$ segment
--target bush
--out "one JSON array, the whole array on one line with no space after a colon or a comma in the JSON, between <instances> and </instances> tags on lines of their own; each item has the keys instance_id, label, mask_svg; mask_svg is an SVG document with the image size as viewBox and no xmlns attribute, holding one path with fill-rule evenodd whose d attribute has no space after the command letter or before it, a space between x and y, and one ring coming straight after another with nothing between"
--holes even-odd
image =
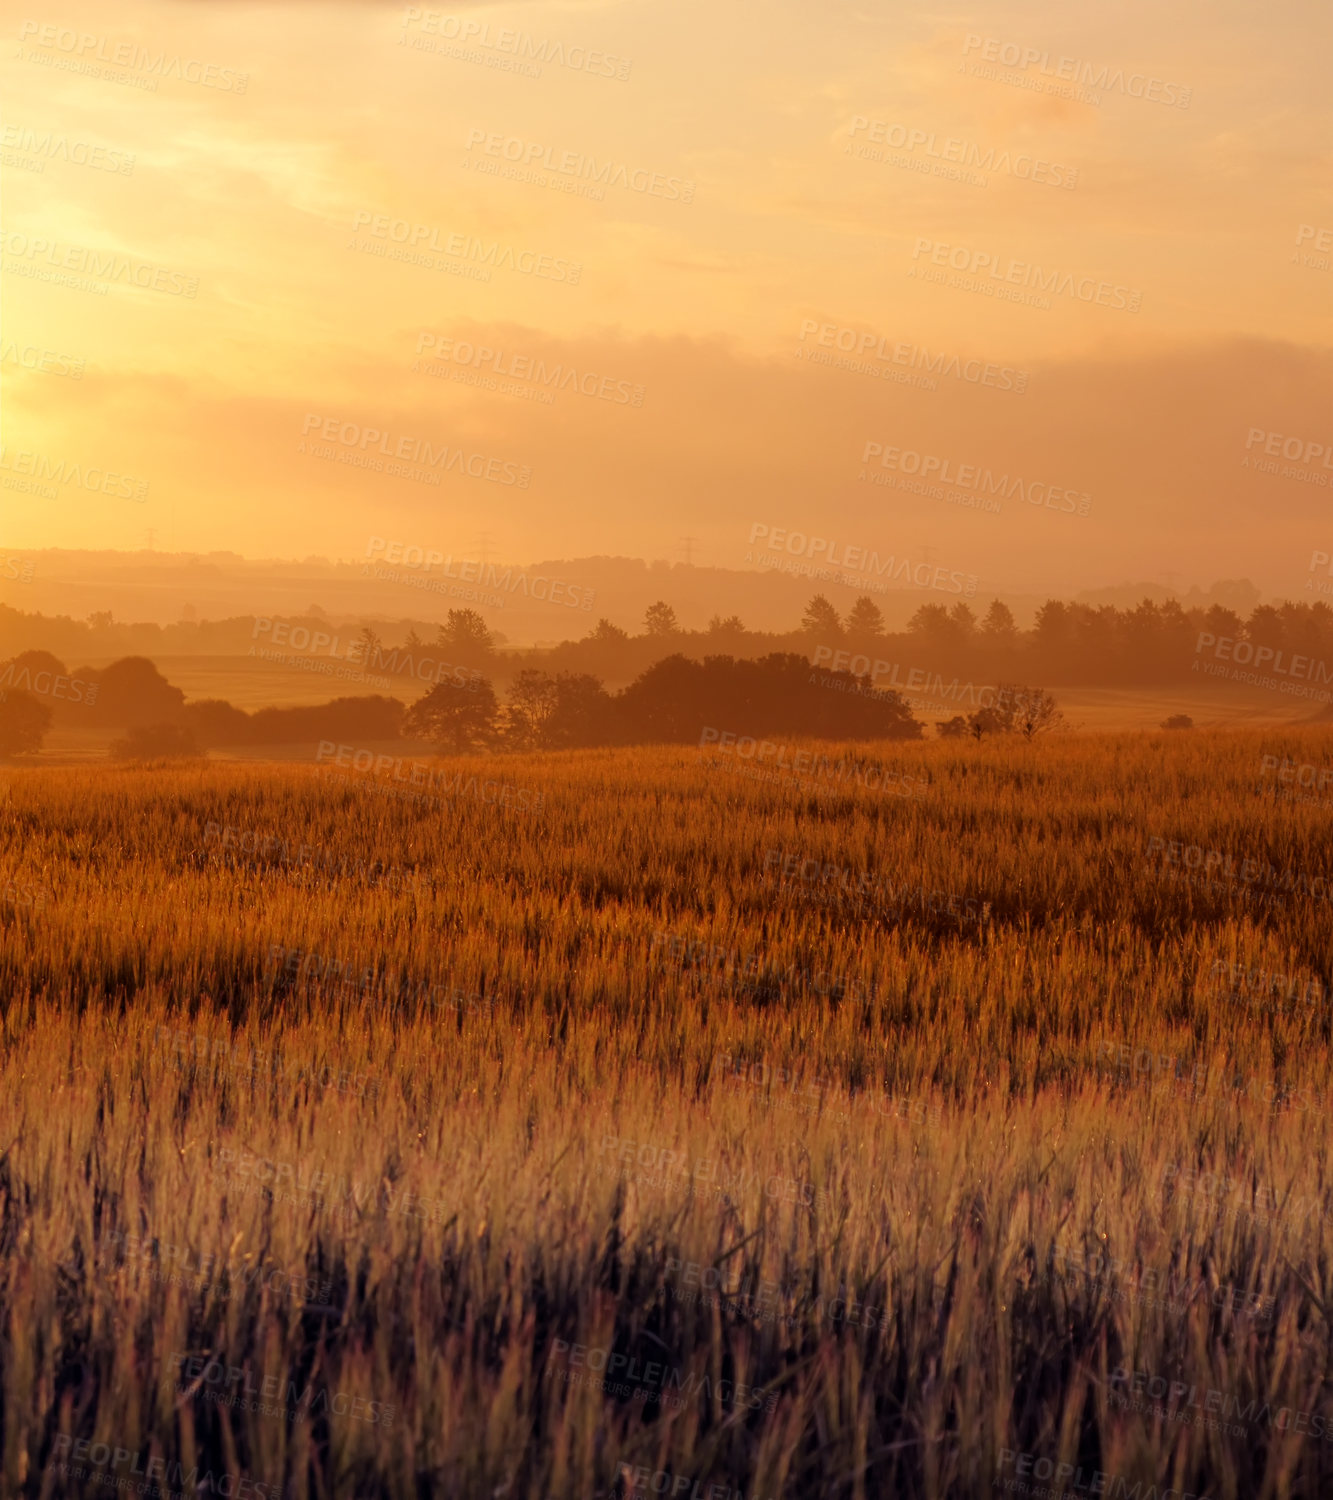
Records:
<instances>
[{"instance_id":1,"label":"bush","mask_svg":"<svg viewBox=\"0 0 1333 1500\"><path fill-rule=\"evenodd\" d=\"M161 723L132 728L125 737L114 742L110 752L113 758L141 760L186 758L199 755L200 751L192 734L182 725L171 723Z\"/></svg>"},{"instance_id":2,"label":"bush","mask_svg":"<svg viewBox=\"0 0 1333 1500\"><path fill-rule=\"evenodd\" d=\"M1194 727L1192 717L1182 713L1178 713L1170 716L1161 723L1160 728L1167 730L1175 730L1190 729Z\"/></svg>"},{"instance_id":3,"label":"bush","mask_svg":"<svg viewBox=\"0 0 1333 1500\"><path fill-rule=\"evenodd\" d=\"M254 737L253 726L250 715L224 700L209 699L187 703L181 713L185 727L199 745L208 747L241 745L251 742Z\"/></svg>"}]
</instances>

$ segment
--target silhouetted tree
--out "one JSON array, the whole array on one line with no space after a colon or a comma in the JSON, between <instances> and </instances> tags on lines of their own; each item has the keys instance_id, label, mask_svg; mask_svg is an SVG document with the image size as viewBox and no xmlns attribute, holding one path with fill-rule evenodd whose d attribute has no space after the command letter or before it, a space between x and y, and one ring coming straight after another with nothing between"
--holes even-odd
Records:
<instances>
[{"instance_id":1,"label":"silhouetted tree","mask_svg":"<svg viewBox=\"0 0 1333 1500\"><path fill-rule=\"evenodd\" d=\"M178 721L184 704L184 692L167 681L152 661L143 657L127 657L112 663L101 671L85 668L74 674L82 681L96 682L98 689L95 707L90 714L97 722L126 728Z\"/></svg>"},{"instance_id":2,"label":"silhouetted tree","mask_svg":"<svg viewBox=\"0 0 1333 1500\"><path fill-rule=\"evenodd\" d=\"M5 688L0 690L0 758L8 758L27 753L34 753L40 749L53 717L51 708L29 692Z\"/></svg>"},{"instance_id":3,"label":"silhouetted tree","mask_svg":"<svg viewBox=\"0 0 1333 1500\"><path fill-rule=\"evenodd\" d=\"M986 612L981 627L984 636L998 644L1006 644L1012 642L1017 636L1017 627L1012 612L1007 605L998 599L993 599Z\"/></svg>"},{"instance_id":4,"label":"silhouetted tree","mask_svg":"<svg viewBox=\"0 0 1333 1500\"><path fill-rule=\"evenodd\" d=\"M864 650L876 644L883 636L885 627L882 611L868 596L861 596L854 603L846 618L846 634L850 643L855 647Z\"/></svg>"},{"instance_id":5,"label":"silhouetted tree","mask_svg":"<svg viewBox=\"0 0 1333 1500\"><path fill-rule=\"evenodd\" d=\"M822 643L830 644L842 638L843 631L836 609L823 594L812 597L807 606L799 627L802 633Z\"/></svg>"},{"instance_id":6,"label":"silhouetted tree","mask_svg":"<svg viewBox=\"0 0 1333 1500\"><path fill-rule=\"evenodd\" d=\"M968 732L979 742L985 734L1005 732L1005 723L994 707L982 707L967 716L966 724Z\"/></svg>"},{"instance_id":7,"label":"silhouetted tree","mask_svg":"<svg viewBox=\"0 0 1333 1500\"><path fill-rule=\"evenodd\" d=\"M680 629L674 609L663 601L657 601L650 605L645 612L644 622L646 635L656 637L670 637L680 634Z\"/></svg>"},{"instance_id":8,"label":"silhouetted tree","mask_svg":"<svg viewBox=\"0 0 1333 1500\"><path fill-rule=\"evenodd\" d=\"M602 683L591 674L563 672L556 675L556 706L546 726L548 743L558 749L614 743L622 738L618 704L606 691Z\"/></svg>"},{"instance_id":9,"label":"silhouetted tree","mask_svg":"<svg viewBox=\"0 0 1333 1500\"><path fill-rule=\"evenodd\" d=\"M630 639L628 632L603 617L599 619L596 626L586 639L608 645L618 645Z\"/></svg>"},{"instance_id":10,"label":"silhouetted tree","mask_svg":"<svg viewBox=\"0 0 1333 1500\"><path fill-rule=\"evenodd\" d=\"M468 687L449 680L437 684L407 712L404 729L414 736L431 741L445 751L464 752L490 744L495 735L498 706L493 687L488 679L483 678Z\"/></svg>"},{"instance_id":11,"label":"silhouetted tree","mask_svg":"<svg viewBox=\"0 0 1333 1500\"><path fill-rule=\"evenodd\" d=\"M875 691L868 675L858 678L847 672L812 673L807 658L791 652L770 654L755 661L712 655L699 664L677 654L653 664L618 696L627 734L638 742L676 742L698 740L706 728L752 735L785 734L829 738L918 738L922 729L895 691Z\"/></svg>"},{"instance_id":12,"label":"silhouetted tree","mask_svg":"<svg viewBox=\"0 0 1333 1500\"><path fill-rule=\"evenodd\" d=\"M959 600L949 612L949 618L958 639L962 644L968 641L976 634L977 624L975 613L967 603Z\"/></svg>"},{"instance_id":13,"label":"silhouetted tree","mask_svg":"<svg viewBox=\"0 0 1333 1500\"><path fill-rule=\"evenodd\" d=\"M733 643L739 641L746 633L744 625L740 617L734 614L724 618L718 614L714 614L708 624L707 631L710 641Z\"/></svg>"},{"instance_id":14,"label":"silhouetted tree","mask_svg":"<svg viewBox=\"0 0 1333 1500\"><path fill-rule=\"evenodd\" d=\"M362 628L355 640L355 654L353 659L368 671L375 670L382 647L382 637L368 624Z\"/></svg>"},{"instance_id":15,"label":"silhouetted tree","mask_svg":"<svg viewBox=\"0 0 1333 1500\"><path fill-rule=\"evenodd\" d=\"M996 701L990 711L998 722L1000 732L1021 734L1029 742L1040 734L1063 727L1064 716L1052 695L1043 689L1010 684L998 684L996 692Z\"/></svg>"},{"instance_id":16,"label":"silhouetted tree","mask_svg":"<svg viewBox=\"0 0 1333 1500\"><path fill-rule=\"evenodd\" d=\"M909 633L920 637L928 644L935 647L948 647L956 644L958 637L957 627L950 618L948 609L944 604L931 603L921 605L908 621L907 628Z\"/></svg>"},{"instance_id":17,"label":"silhouetted tree","mask_svg":"<svg viewBox=\"0 0 1333 1500\"><path fill-rule=\"evenodd\" d=\"M439 627L436 644L446 652L449 661L477 668L491 666L495 656L495 640L483 617L474 609L449 609L444 624Z\"/></svg>"},{"instance_id":18,"label":"silhouetted tree","mask_svg":"<svg viewBox=\"0 0 1333 1500\"><path fill-rule=\"evenodd\" d=\"M505 733L510 742L521 748L542 748L548 744L547 726L555 713L558 703L558 689L554 678L544 671L537 669L524 669L516 675L508 691L508 701L505 713Z\"/></svg>"},{"instance_id":19,"label":"silhouetted tree","mask_svg":"<svg viewBox=\"0 0 1333 1500\"><path fill-rule=\"evenodd\" d=\"M1034 626L1034 642L1042 651L1053 654L1063 653L1069 642L1069 608L1063 601L1047 600L1037 611Z\"/></svg>"}]
</instances>

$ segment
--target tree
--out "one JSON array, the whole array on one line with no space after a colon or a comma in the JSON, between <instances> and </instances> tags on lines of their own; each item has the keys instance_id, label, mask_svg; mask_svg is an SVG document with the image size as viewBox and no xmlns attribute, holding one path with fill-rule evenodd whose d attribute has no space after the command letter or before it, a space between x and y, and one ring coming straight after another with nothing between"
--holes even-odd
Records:
<instances>
[{"instance_id":1,"label":"tree","mask_svg":"<svg viewBox=\"0 0 1333 1500\"><path fill-rule=\"evenodd\" d=\"M40 750L44 738L50 727L53 715L50 707L28 692L5 689L0 691L0 759Z\"/></svg>"},{"instance_id":2,"label":"tree","mask_svg":"<svg viewBox=\"0 0 1333 1500\"><path fill-rule=\"evenodd\" d=\"M1064 727L1064 716L1052 694L1042 689L1010 684L999 684L997 688L995 705L990 711L995 717L1001 733L1020 733L1029 743L1040 734Z\"/></svg>"},{"instance_id":3,"label":"tree","mask_svg":"<svg viewBox=\"0 0 1333 1500\"><path fill-rule=\"evenodd\" d=\"M736 638L745 635L745 627L740 617L734 614L725 618L715 613L710 619L707 629L708 635L713 638Z\"/></svg>"},{"instance_id":4,"label":"tree","mask_svg":"<svg viewBox=\"0 0 1333 1500\"><path fill-rule=\"evenodd\" d=\"M967 730L979 743L984 734L1005 732L1006 723L994 707L982 707L968 716L966 722Z\"/></svg>"},{"instance_id":5,"label":"tree","mask_svg":"<svg viewBox=\"0 0 1333 1500\"><path fill-rule=\"evenodd\" d=\"M840 639L842 635L842 627L836 610L829 600L821 594L813 597L808 604L800 626L801 632L820 641L829 642Z\"/></svg>"},{"instance_id":6,"label":"tree","mask_svg":"<svg viewBox=\"0 0 1333 1500\"><path fill-rule=\"evenodd\" d=\"M1253 645L1279 650L1286 642L1286 621L1280 611L1272 605L1260 605L1253 610L1246 624L1246 637Z\"/></svg>"},{"instance_id":7,"label":"tree","mask_svg":"<svg viewBox=\"0 0 1333 1500\"><path fill-rule=\"evenodd\" d=\"M372 670L378 665L382 650L383 639L370 625L363 627L356 638L356 661L367 670Z\"/></svg>"},{"instance_id":8,"label":"tree","mask_svg":"<svg viewBox=\"0 0 1333 1500\"><path fill-rule=\"evenodd\" d=\"M494 638L484 619L478 611L467 608L448 610L445 624L439 627L436 643L438 647L452 651L455 659L470 663L483 659L488 660L494 656L495 646Z\"/></svg>"},{"instance_id":9,"label":"tree","mask_svg":"<svg viewBox=\"0 0 1333 1500\"><path fill-rule=\"evenodd\" d=\"M645 633L652 637L668 637L680 634L680 629L674 609L663 601L657 601L647 608L644 619Z\"/></svg>"},{"instance_id":10,"label":"tree","mask_svg":"<svg viewBox=\"0 0 1333 1500\"><path fill-rule=\"evenodd\" d=\"M907 628L909 633L923 637L927 643L937 646L950 646L958 641L958 628L950 618L947 607L942 604L931 603L920 606L908 621Z\"/></svg>"},{"instance_id":11,"label":"tree","mask_svg":"<svg viewBox=\"0 0 1333 1500\"><path fill-rule=\"evenodd\" d=\"M882 613L878 606L867 596L861 596L855 602L846 619L847 636L855 643L863 646L873 643L883 636L885 627Z\"/></svg>"},{"instance_id":12,"label":"tree","mask_svg":"<svg viewBox=\"0 0 1333 1500\"><path fill-rule=\"evenodd\" d=\"M433 687L426 695L410 708L404 720L406 733L434 742L440 749L463 753L489 743L494 736L498 705L490 679L480 678L463 685L453 680L446 680Z\"/></svg>"},{"instance_id":13,"label":"tree","mask_svg":"<svg viewBox=\"0 0 1333 1500\"><path fill-rule=\"evenodd\" d=\"M422 650L426 644L425 640L419 635L413 625L409 630L404 643L404 648L407 653L414 656Z\"/></svg>"},{"instance_id":14,"label":"tree","mask_svg":"<svg viewBox=\"0 0 1333 1500\"><path fill-rule=\"evenodd\" d=\"M1243 625L1241 618L1235 611L1216 603L1208 609L1204 617L1204 629L1219 639L1228 638L1236 641L1242 637Z\"/></svg>"},{"instance_id":15,"label":"tree","mask_svg":"<svg viewBox=\"0 0 1333 1500\"><path fill-rule=\"evenodd\" d=\"M507 730L514 743L525 748L568 748L607 744L620 739L617 706L597 677L586 673L560 672L553 677L541 671L530 669L521 672L510 687Z\"/></svg>"},{"instance_id":16,"label":"tree","mask_svg":"<svg viewBox=\"0 0 1333 1500\"><path fill-rule=\"evenodd\" d=\"M630 639L628 632L602 617L586 639L606 645L619 644Z\"/></svg>"},{"instance_id":17,"label":"tree","mask_svg":"<svg viewBox=\"0 0 1333 1500\"><path fill-rule=\"evenodd\" d=\"M975 614L971 607L963 601L959 601L953 607L949 615L950 621L960 638L967 640L975 634L977 627L977 622Z\"/></svg>"},{"instance_id":18,"label":"tree","mask_svg":"<svg viewBox=\"0 0 1333 1500\"><path fill-rule=\"evenodd\" d=\"M969 722L963 715L956 715L949 719L936 722L937 735L941 738L949 739L965 737L969 732Z\"/></svg>"},{"instance_id":19,"label":"tree","mask_svg":"<svg viewBox=\"0 0 1333 1500\"><path fill-rule=\"evenodd\" d=\"M587 673L559 672L556 677L556 707L546 727L548 742L554 748L599 745L613 743L622 738L617 704L597 678Z\"/></svg>"},{"instance_id":20,"label":"tree","mask_svg":"<svg viewBox=\"0 0 1333 1500\"><path fill-rule=\"evenodd\" d=\"M1008 606L998 599L994 599L987 610L982 623L982 632L993 642L1012 642L1017 635L1017 627L1012 613Z\"/></svg>"},{"instance_id":21,"label":"tree","mask_svg":"<svg viewBox=\"0 0 1333 1500\"><path fill-rule=\"evenodd\" d=\"M555 679L540 669L527 668L519 672L510 685L506 713L506 735L513 743L522 748L541 748L548 744L548 726L558 707L559 692Z\"/></svg>"},{"instance_id":22,"label":"tree","mask_svg":"<svg viewBox=\"0 0 1333 1500\"><path fill-rule=\"evenodd\" d=\"M1069 608L1064 602L1057 600L1047 600L1037 611L1034 622L1034 638L1041 651L1054 653L1062 651L1068 645L1070 628Z\"/></svg>"},{"instance_id":23,"label":"tree","mask_svg":"<svg viewBox=\"0 0 1333 1500\"><path fill-rule=\"evenodd\" d=\"M126 728L178 721L184 704L185 692L169 683L151 660L143 657L127 657L114 662L99 671L83 668L76 675L97 687L94 713L96 721L119 728ZM85 703L93 701L85 692Z\"/></svg>"},{"instance_id":24,"label":"tree","mask_svg":"<svg viewBox=\"0 0 1333 1500\"><path fill-rule=\"evenodd\" d=\"M1165 730L1188 730L1194 727L1192 718L1188 715L1181 713L1177 713L1170 716L1161 723L1160 727Z\"/></svg>"}]
</instances>

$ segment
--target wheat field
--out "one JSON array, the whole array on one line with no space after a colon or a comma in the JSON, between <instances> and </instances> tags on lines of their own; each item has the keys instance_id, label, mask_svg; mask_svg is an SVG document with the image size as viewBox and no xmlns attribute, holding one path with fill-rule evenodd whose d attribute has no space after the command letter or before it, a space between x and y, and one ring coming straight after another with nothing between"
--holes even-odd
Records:
<instances>
[{"instance_id":1,"label":"wheat field","mask_svg":"<svg viewBox=\"0 0 1333 1500\"><path fill-rule=\"evenodd\" d=\"M0 1291L4 1493L28 1496L134 1493L315 1497L960 1497L986 1495L1311 1497L1333 1493L1329 1129L1330 843L1325 809L1266 762L1321 766L1329 737L1311 728L879 746L875 787L810 772L794 782L713 750L628 749L434 762L428 779L228 762L9 770L0 827Z\"/></svg>"}]
</instances>

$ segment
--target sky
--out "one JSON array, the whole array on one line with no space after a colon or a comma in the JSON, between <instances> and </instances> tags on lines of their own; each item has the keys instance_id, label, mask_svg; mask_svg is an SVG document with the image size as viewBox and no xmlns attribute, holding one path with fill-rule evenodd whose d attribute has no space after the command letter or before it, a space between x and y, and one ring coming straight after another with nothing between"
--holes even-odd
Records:
<instances>
[{"instance_id":1,"label":"sky","mask_svg":"<svg viewBox=\"0 0 1333 1500\"><path fill-rule=\"evenodd\" d=\"M1000 588L1064 591L1136 578L1187 584L1240 575L1299 598L1317 551L1333 552L1333 203L1327 70L1333 22L1325 3L939 5L605 0L478 5L130 0L114 8L60 0L9 11L0 160L0 542L19 549L61 546L360 558L372 539L514 560L624 553L734 567L858 548L922 557Z\"/></svg>"}]
</instances>

